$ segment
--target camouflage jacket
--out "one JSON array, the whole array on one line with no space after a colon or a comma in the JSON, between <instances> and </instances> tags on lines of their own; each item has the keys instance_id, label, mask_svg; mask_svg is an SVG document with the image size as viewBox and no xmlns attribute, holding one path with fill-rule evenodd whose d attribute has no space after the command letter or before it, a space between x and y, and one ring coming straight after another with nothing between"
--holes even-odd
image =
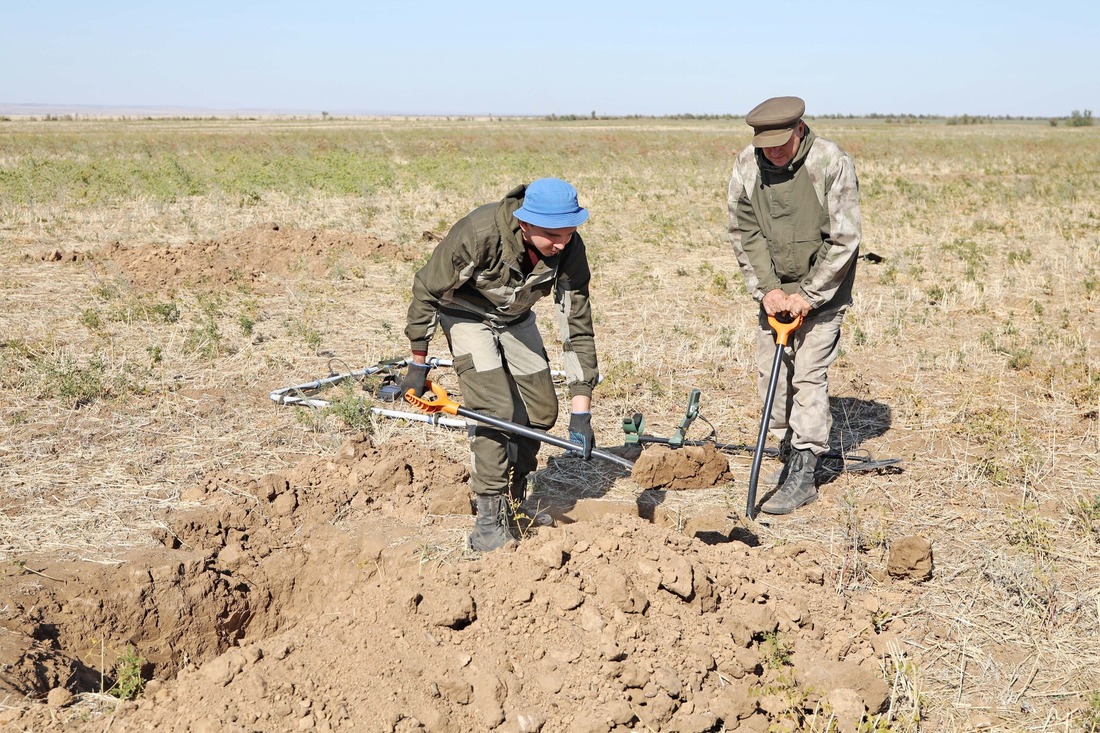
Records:
<instances>
[{"instance_id":1,"label":"camouflage jacket","mask_svg":"<svg viewBox=\"0 0 1100 733\"><path fill-rule=\"evenodd\" d=\"M750 144L736 158L728 190L729 234L749 293L758 301L777 287L788 293L800 292L813 309L837 307L850 303L861 234L858 182L852 158L834 143L816 136L808 127L795 158L785 168L777 168Z\"/></svg>"},{"instance_id":2,"label":"camouflage jacket","mask_svg":"<svg viewBox=\"0 0 1100 733\"><path fill-rule=\"evenodd\" d=\"M590 395L599 378L589 294L590 271L582 238L578 232L560 254L540 259L531 272L524 276L520 263L526 255L519 224L512 213L522 205L526 186L518 186L498 202L481 206L456 223L434 250L429 260L415 275L405 332L413 351L425 351L437 328L439 312L453 311L467 317L473 314L491 327L502 328L525 318L538 300L553 293L563 345L564 364L570 395Z\"/></svg>"}]
</instances>

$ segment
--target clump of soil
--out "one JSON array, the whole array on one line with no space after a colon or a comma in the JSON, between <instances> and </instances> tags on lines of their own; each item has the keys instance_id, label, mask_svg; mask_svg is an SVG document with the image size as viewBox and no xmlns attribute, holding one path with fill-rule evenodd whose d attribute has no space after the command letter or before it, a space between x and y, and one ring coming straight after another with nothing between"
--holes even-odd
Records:
<instances>
[{"instance_id":1,"label":"clump of soil","mask_svg":"<svg viewBox=\"0 0 1100 733\"><path fill-rule=\"evenodd\" d=\"M496 553L478 557L462 548L470 523L466 467L409 440L379 445L359 434L334 454L254 479L215 473L185 492L186 507L170 515L157 547L133 553L116 566L50 562L0 577L0 604L9 608L0 625L0 688L43 700L51 689L94 690L128 644L147 660L148 686L137 702L112 710L111 731L145 730L552 731L662 731L757 730L812 714L823 702L845 710L846 721L886 710L890 692L879 671L887 631L830 589L812 546L758 547L721 512L688 520L686 528L649 521L635 513L574 512L568 523L540 528ZM61 720L67 730L103 730L100 713L79 701L67 707L18 706L4 720L35 730ZM432 514L448 506L455 515Z\"/></svg>"},{"instance_id":2,"label":"clump of soil","mask_svg":"<svg viewBox=\"0 0 1100 733\"><path fill-rule=\"evenodd\" d=\"M121 276L137 289L150 290L188 286L216 286L234 284L261 287L300 277L317 278L354 275L363 262L379 258L409 260L417 256L398 245L368 235L299 229L270 222L221 238L178 245L109 243L90 253L51 250L41 255L39 259L49 262L76 262L93 259L109 273Z\"/></svg>"},{"instance_id":3,"label":"clump of soil","mask_svg":"<svg viewBox=\"0 0 1100 733\"><path fill-rule=\"evenodd\" d=\"M728 458L709 443L702 446L686 446L675 450L664 446L655 446L643 451L637 460L631 474L632 479L643 489L662 488L672 490L711 488L731 478Z\"/></svg>"},{"instance_id":4,"label":"clump of soil","mask_svg":"<svg viewBox=\"0 0 1100 733\"><path fill-rule=\"evenodd\" d=\"M927 539L916 536L908 536L900 538L891 544L887 565L887 573L893 577L906 578L918 581L928 581L932 576L934 567L932 545Z\"/></svg>"}]
</instances>

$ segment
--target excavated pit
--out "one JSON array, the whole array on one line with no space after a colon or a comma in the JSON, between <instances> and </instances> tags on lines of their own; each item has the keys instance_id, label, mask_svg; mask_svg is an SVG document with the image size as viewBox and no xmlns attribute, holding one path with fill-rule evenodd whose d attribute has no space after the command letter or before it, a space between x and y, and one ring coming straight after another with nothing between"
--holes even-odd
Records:
<instances>
[{"instance_id":1,"label":"excavated pit","mask_svg":"<svg viewBox=\"0 0 1100 733\"><path fill-rule=\"evenodd\" d=\"M743 725L758 730L790 713L789 706L764 692L779 685L798 690L809 709L830 697L848 701L851 715L876 714L886 707L890 691L877 671L888 631L868 624L825 586L826 573L801 545L759 549L749 529L723 509L698 502L694 516L674 504L675 489L640 490L618 467L575 481L597 463L556 457L536 477L529 501L550 507L557 526L536 528L518 544L479 558L462 549L470 523L467 468L408 439L376 446L361 434L348 440L333 457L304 460L292 469L251 479L216 473L184 493L185 506L169 516L156 546L132 552L117 566L37 561L3 575L3 603L9 607L0 634L1 688L10 695L41 699L63 687L76 694L109 687L116 658L131 646L147 662L142 673L150 681L138 703L112 711L112 731L301 729L391 731L721 730ZM6 717L27 727L66 715L66 730L102 730L96 710L56 709L39 704L15 708ZM783 638L782 663L774 661L777 634ZM681 459L656 456L662 466Z\"/></svg>"},{"instance_id":2,"label":"excavated pit","mask_svg":"<svg viewBox=\"0 0 1100 733\"><path fill-rule=\"evenodd\" d=\"M270 222L217 238L178 245L133 244L116 241L89 251L48 250L38 255L41 261L55 263L91 262L100 274L121 278L138 291L162 291L180 287L216 288L231 285L261 289L283 287L290 278L356 277L365 262L385 260L413 260L418 254L396 244L367 235L295 228Z\"/></svg>"},{"instance_id":3,"label":"excavated pit","mask_svg":"<svg viewBox=\"0 0 1100 733\"><path fill-rule=\"evenodd\" d=\"M305 460L293 469L243 481L237 476L216 473L183 493L184 502L197 506L172 513L156 539L160 545L127 552L117 566L29 557L22 565L6 567L2 580L9 619L0 629L0 689L35 699L60 686L75 692L96 691L113 684L112 669L120 654L132 647L146 660L144 675L150 679L171 680L184 665L206 661L243 641L267 638L314 608L329 593L372 575L359 562L364 551L381 559L388 544L386 520L415 522L424 515L470 515L466 468L406 441L378 450L364 434L347 441L334 458ZM551 466L536 477L528 507L547 513L559 524L628 516L675 528L683 516L660 507L660 492L642 491L636 500L588 497L594 490L604 494L613 482L627 476L618 466L598 478L577 482L568 473L590 469L575 458L551 460ZM702 488L728 478L728 462L716 467L715 451L655 449L641 453L642 473L651 487ZM720 511L694 518L684 530L711 544L736 538L739 524ZM324 572L315 572L318 557L325 564Z\"/></svg>"}]
</instances>

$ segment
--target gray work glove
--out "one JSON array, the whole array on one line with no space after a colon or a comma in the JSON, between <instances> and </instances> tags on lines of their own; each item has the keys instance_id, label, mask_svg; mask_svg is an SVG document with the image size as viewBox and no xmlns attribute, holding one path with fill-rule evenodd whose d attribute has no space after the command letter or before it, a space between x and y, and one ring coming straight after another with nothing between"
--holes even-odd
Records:
<instances>
[{"instance_id":1,"label":"gray work glove","mask_svg":"<svg viewBox=\"0 0 1100 733\"><path fill-rule=\"evenodd\" d=\"M409 389L413 389L415 396L419 397L424 395L427 390L426 383L429 366L425 364L420 364L410 363L407 367L406 374L400 385L400 399L404 400L405 396Z\"/></svg>"},{"instance_id":2,"label":"gray work glove","mask_svg":"<svg viewBox=\"0 0 1100 733\"><path fill-rule=\"evenodd\" d=\"M584 460L589 460L591 456L592 450L595 446L595 442L593 430L591 424L591 413L572 413L570 417L569 428L569 439L571 442L581 446L581 450Z\"/></svg>"}]
</instances>

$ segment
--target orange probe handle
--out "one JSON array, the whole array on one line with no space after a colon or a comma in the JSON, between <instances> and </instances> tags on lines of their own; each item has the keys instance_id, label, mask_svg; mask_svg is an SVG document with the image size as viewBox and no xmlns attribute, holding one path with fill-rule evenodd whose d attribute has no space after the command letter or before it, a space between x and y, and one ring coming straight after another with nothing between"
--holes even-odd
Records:
<instances>
[{"instance_id":1,"label":"orange probe handle","mask_svg":"<svg viewBox=\"0 0 1100 733\"><path fill-rule=\"evenodd\" d=\"M404 396L406 401L429 414L443 412L457 416L460 405L456 402L451 400L445 388L434 383L430 380L426 380L425 384L432 391L433 399L427 399L415 395L412 389L407 390Z\"/></svg>"},{"instance_id":2,"label":"orange probe handle","mask_svg":"<svg viewBox=\"0 0 1100 733\"><path fill-rule=\"evenodd\" d=\"M769 325L776 331L776 345L787 345L789 340L790 334L800 326L803 320L802 315L797 315L789 322L784 322L780 321L774 316L768 316Z\"/></svg>"}]
</instances>

